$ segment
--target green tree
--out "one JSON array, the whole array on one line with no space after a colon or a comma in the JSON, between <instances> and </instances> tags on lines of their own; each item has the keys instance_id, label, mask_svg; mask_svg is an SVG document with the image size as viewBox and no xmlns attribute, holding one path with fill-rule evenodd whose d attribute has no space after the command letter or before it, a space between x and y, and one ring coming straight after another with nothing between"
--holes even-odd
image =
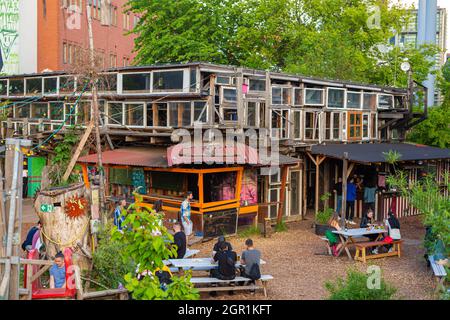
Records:
<instances>
[{"instance_id":1,"label":"green tree","mask_svg":"<svg viewBox=\"0 0 450 320\"><path fill-rule=\"evenodd\" d=\"M163 269L164 265L163 261L172 257L176 256L177 247L173 245L173 236L168 232L166 228L160 225L160 218L151 210L145 210L132 205L128 210L123 225L125 226L122 231L118 231L116 226L112 230L112 241L120 242L123 246L121 252L124 263L127 264L130 259L138 266L138 273L145 271L149 272L149 276L145 276L142 280L138 281L133 272L129 272L124 276L125 286L128 290L132 292L133 298L137 300L153 300L182 299L187 300L198 299L198 292L190 281L191 273L189 272L184 276L172 276L173 283L167 286L167 290L163 290L155 273L159 269Z\"/></svg>"},{"instance_id":2,"label":"green tree","mask_svg":"<svg viewBox=\"0 0 450 320\"><path fill-rule=\"evenodd\" d=\"M376 83L384 85L407 86L407 76L399 68L404 59L408 58L414 70L414 76L419 82L426 78L430 65L428 58L435 56L436 48L429 46L417 49L385 49L389 39L408 22L411 16L405 9L393 1L371 0L181 0L177 1L161 0L134 0L128 2L128 9L142 16L134 31L137 35L136 44L137 56L136 63L141 64L198 61L237 65L260 69L291 72L320 77Z\"/></svg>"}]
</instances>

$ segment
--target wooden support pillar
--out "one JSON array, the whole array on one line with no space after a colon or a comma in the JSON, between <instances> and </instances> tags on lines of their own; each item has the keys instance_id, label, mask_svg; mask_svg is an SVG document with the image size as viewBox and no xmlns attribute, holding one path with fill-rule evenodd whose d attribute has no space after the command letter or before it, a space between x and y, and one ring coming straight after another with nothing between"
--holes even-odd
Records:
<instances>
[{"instance_id":1,"label":"wooden support pillar","mask_svg":"<svg viewBox=\"0 0 450 320\"><path fill-rule=\"evenodd\" d=\"M282 166L281 171L281 181L280 200L279 198L280 203L278 208L277 219L277 223L281 223L282 221L282 217L285 203L286 193L286 184L287 180L288 166L284 165L286 166Z\"/></svg>"},{"instance_id":2,"label":"wooden support pillar","mask_svg":"<svg viewBox=\"0 0 450 320\"><path fill-rule=\"evenodd\" d=\"M238 123L237 128L241 130L244 126L244 120L245 122L244 115L244 111L243 89L244 82L243 81L243 70L242 68L238 68L237 76L236 80L237 90L237 103Z\"/></svg>"},{"instance_id":3,"label":"wooden support pillar","mask_svg":"<svg viewBox=\"0 0 450 320\"><path fill-rule=\"evenodd\" d=\"M214 74L210 75L210 83L209 94L210 94L208 102L209 106L208 111L207 121L210 126L214 125L215 121L215 86L216 76L217 75Z\"/></svg>"},{"instance_id":4,"label":"wooden support pillar","mask_svg":"<svg viewBox=\"0 0 450 320\"><path fill-rule=\"evenodd\" d=\"M342 213L341 220L341 225L344 229L346 225L345 219L346 217L346 208L347 188L347 179L349 174L348 165L348 153L344 152L343 167L343 171L342 178L343 176L342 186L342 204L341 209ZM351 168L350 171L351 173Z\"/></svg>"},{"instance_id":5,"label":"wooden support pillar","mask_svg":"<svg viewBox=\"0 0 450 320\"><path fill-rule=\"evenodd\" d=\"M314 158L311 154L307 152L306 154L307 154L315 165L316 166L315 185L315 215L317 215L319 210L319 183L320 169L320 165L326 158L326 156L322 156L318 155Z\"/></svg>"}]
</instances>

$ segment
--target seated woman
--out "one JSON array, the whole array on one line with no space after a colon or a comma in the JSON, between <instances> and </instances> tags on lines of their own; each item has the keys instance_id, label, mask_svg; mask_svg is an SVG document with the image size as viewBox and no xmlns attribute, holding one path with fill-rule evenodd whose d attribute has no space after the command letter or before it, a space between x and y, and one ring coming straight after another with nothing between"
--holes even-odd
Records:
<instances>
[{"instance_id":1,"label":"seated woman","mask_svg":"<svg viewBox=\"0 0 450 320\"><path fill-rule=\"evenodd\" d=\"M397 240L401 240L400 225L400 223L398 219L397 219L392 211L389 211L388 216L388 218L385 223L388 231L388 236L390 236L394 241ZM393 251L392 250L393 246L394 245L390 244L385 247L388 249L389 252Z\"/></svg>"},{"instance_id":2,"label":"seated woman","mask_svg":"<svg viewBox=\"0 0 450 320\"><path fill-rule=\"evenodd\" d=\"M339 214L335 211L328 222L328 226L329 225L331 230L327 230L325 233L325 236L329 242L334 256L338 256L340 250L342 246L342 245L339 241L337 235L332 232L334 230L339 231L342 229L341 228L339 224Z\"/></svg>"},{"instance_id":3,"label":"seated woman","mask_svg":"<svg viewBox=\"0 0 450 320\"><path fill-rule=\"evenodd\" d=\"M366 228L370 227L374 225L373 220L374 213L373 212L371 208L369 208L365 216L363 216L363 217L360 224L360 228ZM364 236L370 239L370 241L376 241L379 235L377 234L369 234ZM373 255L374 254L378 254L378 248L376 248L372 250Z\"/></svg>"}]
</instances>

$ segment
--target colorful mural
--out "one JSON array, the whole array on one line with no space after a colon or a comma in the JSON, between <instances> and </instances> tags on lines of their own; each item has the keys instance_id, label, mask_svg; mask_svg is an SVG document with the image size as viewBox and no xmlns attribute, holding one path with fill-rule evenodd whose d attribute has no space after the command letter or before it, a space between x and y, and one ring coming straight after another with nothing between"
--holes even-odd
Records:
<instances>
[{"instance_id":1,"label":"colorful mural","mask_svg":"<svg viewBox=\"0 0 450 320\"><path fill-rule=\"evenodd\" d=\"M19 73L19 4L20 0L0 0L0 48L4 66L0 71L0 73L11 74L15 74Z\"/></svg>"},{"instance_id":2,"label":"colorful mural","mask_svg":"<svg viewBox=\"0 0 450 320\"><path fill-rule=\"evenodd\" d=\"M257 194L257 174L256 170L245 170L243 175L241 193L241 205L245 206L246 205L254 205L258 203Z\"/></svg>"}]
</instances>

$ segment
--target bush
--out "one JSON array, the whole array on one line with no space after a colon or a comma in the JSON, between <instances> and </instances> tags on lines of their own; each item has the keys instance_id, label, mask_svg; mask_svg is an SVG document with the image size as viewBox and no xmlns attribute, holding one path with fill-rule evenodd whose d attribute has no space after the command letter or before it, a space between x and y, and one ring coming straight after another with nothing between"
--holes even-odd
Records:
<instances>
[{"instance_id":1,"label":"bush","mask_svg":"<svg viewBox=\"0 0 450 320\"><path fill-rule=\"evenodd\" d=\"M284 232L288 230L288 228L284 220L282 220L282 221L276 224L275 227L275 231L278 232Z\"/></svg>"},{"instance_id":2,"label":"bush","mask_svg":"<svg viewBox=\"0 0 450 320\"><path fill-rule=\"evenodd\" d=\"M347 279L338 278L335 282L325 282L325 288L330 292L329 300L390 300L397 290L393 287L389 285L382 279L380 279L380 289L372 289L368 288L368 279L370 283L369 275L350 268L347 272Z\"/></svg>"},{"instance_id":3,"label":"bush","mask_svg":"<svg viewBox=\"0 0 450 320\"><path fill-rule=\"evenodd\" d=\"M252 226L238 232L238 236L242 238L248 238L252 236L259 235L262 233L258 227L259 226Z\"/></svg>"},{"instance_id":4,"label":"bush","mask_svg":"<svg viewBox=\"0 0 450 320\"><path fill-rule=\"evenodd\" d=\"M327 206L327 202L331 196L331 194L329 193L324 193L320 198L320 199L323 203L325 208L323 211L319 211L316 216L315 219L316 223L321 224L327 224L333 213L334 212L332 208L328 207Z\"/></svg>"},{"instance_id":5,"label":"bush","mask_svg":"<svg viewBox=\"0 0 450 320\"><path fill-rule=\"evenodd\" d=\"M124 247L124 245L117 241L112 241L110 233L112 228L111 224L110 224L101 228L97 238L99 238L98 245L93 255L93 268L91 272L90 278L95 281L109 288L117 288L120 283L124 284L124 276L130 272L134 272L136 267L130 258L126 263L122 258Z\"/></svg>"}]
</instances>

